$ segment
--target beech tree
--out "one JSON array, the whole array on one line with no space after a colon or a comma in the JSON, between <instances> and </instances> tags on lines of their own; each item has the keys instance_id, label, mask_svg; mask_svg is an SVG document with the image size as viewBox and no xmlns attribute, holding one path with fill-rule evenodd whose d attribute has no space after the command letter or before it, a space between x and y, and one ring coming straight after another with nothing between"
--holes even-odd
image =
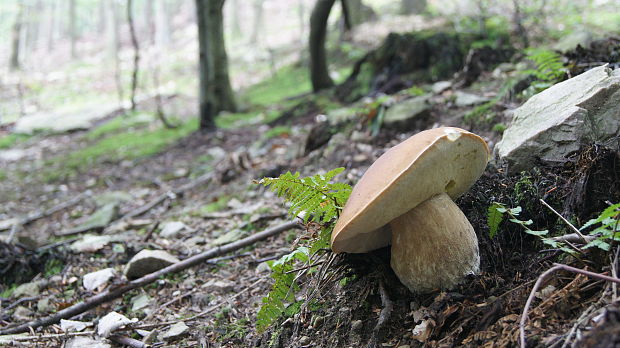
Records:
<instances>
[{"instance_id":1,"label":"beech tree","mask_svg":"<svg viewBox=\"0 0 620 348\"><path fill-rule=\"evenodd\" d=\"M223 24L223 7L225 0L195 0L197 14L199 49L199 69L200 129L204 131L215 128L215 116L222 111L236 111L236 106L233 93L228 74L228 61L225 46Z\"/></svg>"},{"instance_id":2,"label":"beech tree","mask_svg":"<svg viewBox=\"0 0 620 348\"><path fill-rule=\"evenodd\" d=\"M327 25L328 17L336 0L317 0L310 19L310 35L309 40L310 62L310 71L312 87L315 92L333 86L333 81L329 75L326 57L325 41L326 37Z\"/></svg>"}]
</instances>

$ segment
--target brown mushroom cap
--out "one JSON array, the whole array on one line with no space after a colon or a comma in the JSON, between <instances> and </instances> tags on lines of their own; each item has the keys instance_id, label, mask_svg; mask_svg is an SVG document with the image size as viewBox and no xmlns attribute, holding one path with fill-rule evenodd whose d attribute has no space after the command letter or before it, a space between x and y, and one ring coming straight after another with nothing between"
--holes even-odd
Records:
<instances>
[{"instance_id":1,"label":"brown mushroom cap","mask_svg":"<svg viewBox=\"0 0 620 348\"><path fill-rule=\"evenodd\" d=\"M467 191L485 169L489 155L489 150L485 141L478 136L462 129L451 127L441 127L418 133L387 151L371 165L353 189L351 194L332 233L331 246L334 252L362 253L389 245L391 238L388 227L383 227L397 217L407 212L429 198L445 192L453 199Z\"/></svg>"}]
</instances>

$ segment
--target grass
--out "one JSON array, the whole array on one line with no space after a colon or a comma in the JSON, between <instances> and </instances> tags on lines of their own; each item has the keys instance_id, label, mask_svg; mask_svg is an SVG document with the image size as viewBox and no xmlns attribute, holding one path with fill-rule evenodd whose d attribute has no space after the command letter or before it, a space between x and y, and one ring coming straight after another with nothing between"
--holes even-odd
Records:
<instances>
[{"instance_id":1,"label":"grass","mask_svg":"<svg viewBox=\"0 0 620 348\"><path fill-rule=\"evenodd\" d=\"M243 97L252 105L266 106L272 104L277 103L286 98L302 94L311 91L311 84L309 78L309 72L305 67L291 65L278 70L274 76L250 87L243 93Z\"/></svg>"},{"instance_id":2,"label":"grass","mask_svg":"<svg viewBox=\"0 0 620 348\"><path fill-rule=\"evenodd\" d=\"M142 113L139 112L135 113L131 113L124 116L119 116L89 131L85 137L88 140L96 140L108 134L110 134L124 130L129 130L134 127L147 124L155 119L154 115L147 113Z\"/></svg>"},{"instance_id":3,"label":"grass","mask_svg":"<svg viewBox=\"0 0 620 348\"><path fill-rule=\"evenodd\" d=\"M12 147L18 143L25 140L30 138L30 136L29 135L19 134L8 134L8 135L1 137L0 138L0 149L7 149Z\"/></svg>"},{"instance_id":4,"label":"grass","mask_svg":"<svg viewBox=\"0 0 620 348\"><path fill-rule=\"evenodd\" d=\"M4 170L0 169L0 181L5 180L8 176L7 172Z\"/></svg>"}]
</instances>

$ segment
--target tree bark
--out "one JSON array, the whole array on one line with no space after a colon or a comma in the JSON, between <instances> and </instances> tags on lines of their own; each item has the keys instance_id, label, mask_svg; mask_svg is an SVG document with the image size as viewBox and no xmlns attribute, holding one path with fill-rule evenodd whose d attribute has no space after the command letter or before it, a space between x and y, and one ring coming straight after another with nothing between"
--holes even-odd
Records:
<instances>
[{"instance_id":1,"label":"tree bark","mask_svg":"<svg viewBox=\"0 0 620 348\"><path fill-rule=\"evenodd\" d=\"M309 40L310 62L310 70L312 86L315 92L333 86L333 81L329 75L326 56L325 44L328 18L335 1L336 0L317 0L310 19L310 35Z\"/></svg>"},{"instance_id":2,"label":"tree bark","mask_svg":"<svg viewBox=\"0 0 620 348\"><path fill-rule=\"evenodd\" d=\"M345 26L345 30L350 30L363 22L362 9L363 5L362 4L362 0L341 0L342 5L343 15Z\"/></svg>"},{"instance_id":3,"label":"tree bark","mask_svg":"<svg viewBox=\"0 0 620 348\"><path fill-rule=\"evenodd\" d=\"M71 57L72 59L76 58L77 54L76 49L77 34L76 29L77 31L76 24L76 0L69 0L69 30Z\"/></svg>"},{"instance_id":4,"label":"tree bark","mask_svg":"<svg viewBox=\"0 0 620 348\"><path fill-rule=\"evenodd\" d=\"M221 111L236 111L236 106L233 93L228 74L228 63L224 40L223 25L223 7L225 0L196 0L199 47L199 69L200 83L199 87L200 99L200 129L204 131L215 129L215 116Z\"/></svg>"},{"instance_id":5,"label":"tree bark","mask_svg":"<svg viewBox=\"0 0 620 348\"><path fill-rule=\"evenodd\" d=\"M136 104L135 97L137 88L139 68L140 55L140 51L138 41L136 35L136 31L134 22L133 17L133 0L127 0L127 16L130 32L131 40L134 51L134 66L132 74L131 88L130 95L131 106L131 110L136 110Z\"/></svg>"},{"instance_id":6,"label":"tree bark","mask_svg":"<svg viewBox=\"0 0 620 348\"><path fill-rule=\"evenodd\" d=\"M250 43L254 45L259 44L259 38L262 37L258 34L261 32L264 25L263 18L263 0L254 0L253 4L254 12L254 20L252 34L250 39Z\"/></svg>"},{"instance_id":7,"label":"tree bark","mask_svg":"<svg viewBox=\"0 0 620 348\"><path fill-rule=\"evenodd\" d=\"M15 21L13 25L12 32L12 47L9 65L11 71L15 71L20 70L20 42L22 27L23 13L23 9L24 5L20 2L18 5L18 10Z\"/></svg>"}]
</instances>

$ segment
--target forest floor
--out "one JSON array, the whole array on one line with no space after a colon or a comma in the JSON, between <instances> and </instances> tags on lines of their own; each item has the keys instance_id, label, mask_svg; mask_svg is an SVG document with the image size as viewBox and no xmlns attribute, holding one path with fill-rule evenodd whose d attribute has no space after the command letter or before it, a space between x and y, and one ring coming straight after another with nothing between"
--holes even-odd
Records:
<instances>
[{"instance_id":1,"label":"forest floor","mask_svg":"<svg viewBox=\"0 0 620 348\"><path fill-rule=\"evenodd\" d=\"M508 119L500 112L494 122L464 121L463 117L477 105L457 106L454 101L459 88L454 87L440 92L430 92L433 106L424 121L405 130L382 128L375 137L370 135L367 115L362 113L347 129L333 135L316 120L340 106L329 94L296 98L285 102L296 113L293 119L270 125L260 116L253 124L222 128L207 134L193 131L197 125L194 98L174 96L164 104L166 113L175 116L181 127L167 131L155 119L144 120L140 115L154 111L149 100L139 105L140 112L107 118L91 130L55 135L39 135L17 140L10 148L20 159L0 158L0 226L8 236L11 218L43 214L17 231L18 246L2 245L3 283L15 284L0 294L0 329L61 310L103 290L86 291L81 280L85 274L111 267L120 273L136 252L145 249L165 250L180 260L290 221L284 201L252 181L293 170L307 176L344 166L346 172L336 179L354 185L368 166L389 148L421 130L441 125L462 127L483 136L491 148L502 135L493 125ZM494 202L523 207L521 218L534 220L533 229L549 229L560 235L571 229L540 203L539 198L563 212L574 212L579 226L605 208L605 201L618 202L616 154L597 149L584 149L576 166L558 168L544 167L510 176L491 164L473 188L456 202L475 228L480 245L482 271L452 291L420 295L410 293L398 280L389 267L389 250L383 249L367 255L328 255L331 268L321 280L322 271L302 274L299 298L315 292L312 302L295 315L281 318L262 334L256 330L256 315L273 282L267 262L288 254L299 240L311 238L315 228L309 224L258 242L212 262L206 262L133 290L72 319L94 323L112 310L135 319L152 340L171 347L280 347L317 347L516 346L519 338L519 320L537 277L558 262L597 272L615 272L613 255L593 249L579 257L543 247L539 238L525 233L522 226L505 221L496 236L490 237L487 222L488 207ZM617 289L609 283L569 272L562 272L538 290L525 327L529 346L559 346L579 340L584 347L618 334ZM70 230L81 225L106 202L112 201L119 207L112 221L103 226L78 232ZM489 71L464 92L494 98L502 78ZM61 335L44 338L29 338L13 345L55 347L69 339ZM40 281L38 291L19 300L11 296L18 283ZM211 180L177 195L170 193L207 173L213 173ZM190 329L180 336L164 337L173 322L183 321ZM160 232L169 222L183 222L184 228L165 237ZM160 203L130 218L122 218L167 193ZM55 334L62 331L56 323L31 333ZM574 191L583 175L589 178L581 193ZM64 202L73 202L48 214L44 213ZM307 147L324 133L327 140ZM509 110L519 105L507 103L500 108ZM595 330L590 319L596 315L599 321ZM119 276L111 286L123 286ZM564 202L574 201L571 211ZM125 334L139 339L136 332Z\"/></svg>"}]
</instances>

